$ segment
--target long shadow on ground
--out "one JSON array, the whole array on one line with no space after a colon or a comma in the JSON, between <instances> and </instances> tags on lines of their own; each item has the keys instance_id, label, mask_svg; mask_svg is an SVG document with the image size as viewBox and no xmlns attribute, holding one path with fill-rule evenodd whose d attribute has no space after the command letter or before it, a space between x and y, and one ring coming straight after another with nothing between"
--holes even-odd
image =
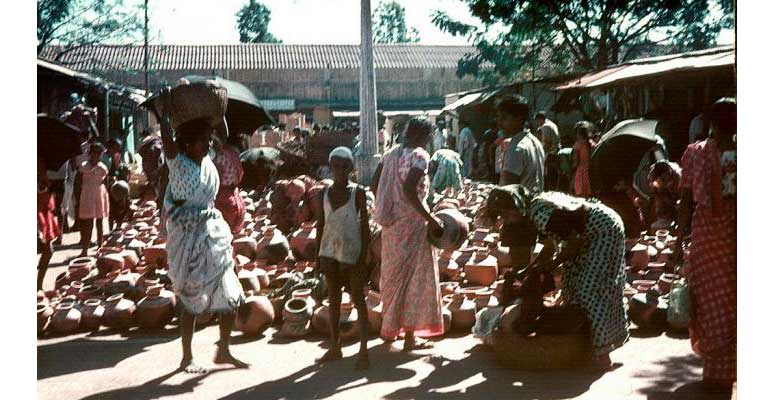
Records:
<instances>
[{"instance_id":1,"label":"long shadow on ground","mask_svg":"<svg viewBox=\"0 0 774 400\"><path fill-rule=\"evenodd\" d=\"M121 340L112 340L92 339L88 336L67 341L37 346L38 380L74 373L113 367L123 360L142 352L148 347L174 340L179 337L177 329L169 328L169 329L147 333L135 331L123 332ZM89 336L97 337L115 332L106 330L93 333Z\"/></svg>"},{"instance_id":2,"label":"long shadow on ground","mask_svg":"<svg viewBox=\"0 0 774 400\"><path fill-rule=\"evenodd\" d=\"M689 355L668 357L657 363L659 370L654 372L644 372L634 375L639 378L649 379L650 384L638 391L647 395L648 400L692 400L696 399L709 400L727 400L731 398L731 390L715 390L705 388L701 383L701 375L702 361L698 356L691 354Z\"/></svg>"},{"instance_id":3,"label":"long shadow on ground","mask_svg":"<svg viewBox=\"0 0 774 400\"><path fill-rule=\"evenodd\" d=\"M234 369L232 368L226 368L222 369L210 370L206 374L192 375L191 378L179 384L171 385L163 385L162 383L178 373L183 373L179 369L166 374L140 385L107 391L82 398L81 400L95 400L100 399L123 400L148 400L180 395L187 393L192 393L197 386L201 384L206 377L218 372Z\"/></svg>"},{"instance_id":4,"label":"long shadow on ground","mask_svg":"<svg viewBox=\"0 0 774 400\"><path fill-rule=\"evenodd\" d=\"M254 399L271 400L285 399L290 400L305 400L313 398L325 398L350 389L380 382L398 382L410 379L415 375L415 371L399 366L423 356L414 354L389 351L389 345L382 345L368 350L372 368L367 371L354 371L355 357L349 357L339 361L325 364L309 366L283 378L272 381L268 381L255 386L238 391L222 398L226 400Z\"/></svg>"}]
</instances>

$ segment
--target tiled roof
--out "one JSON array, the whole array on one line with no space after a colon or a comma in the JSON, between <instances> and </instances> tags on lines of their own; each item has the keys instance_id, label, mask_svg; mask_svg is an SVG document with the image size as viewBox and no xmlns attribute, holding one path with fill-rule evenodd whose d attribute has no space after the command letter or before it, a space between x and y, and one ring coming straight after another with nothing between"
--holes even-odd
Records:
<instances>
[{"instance_id":1,"label":"tiled roof","mask_svg":"<svg viewBox=\"0 0 774 400\"><path fill-rule=\"evenodd\" d=\"M232 70L291 69L340 69L359 68L359 45L306 45L284 44L238 44L230 45L149 45L149 69L153 71L172 70L207 70L228 69ZM458 59L475 50L472 46L431 46L411 44L376 44L374 48L375 67L379 69L400 68L457 68ZM77 70L88 71L114 69L143 70L143 46L95 45L77 49L63 55L56 61ZM63 48L56 46L45 47L39 56L55 60Z\"/></svg>"}]
</instances>

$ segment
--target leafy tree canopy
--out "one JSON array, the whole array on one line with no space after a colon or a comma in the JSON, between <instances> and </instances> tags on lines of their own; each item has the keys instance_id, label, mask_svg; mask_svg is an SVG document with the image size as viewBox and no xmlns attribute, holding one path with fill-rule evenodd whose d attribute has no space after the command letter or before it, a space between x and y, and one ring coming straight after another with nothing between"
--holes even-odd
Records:
<instances>
[{"instance_id":1,"label":"leafy tree canopy","mask_svg":"<svg viewBox=\"0 0 774 400\"><path fill-rule=\"evenodd\" d=\"M123 0L38 0L37 17L37 37L38 41L37 50L39 54L46 45L53 44L62 46L62 50L56 58L81 47L101 43L129 43L139 40L142 36L144 25L141 5L127 6Z\"/></svg>"},{"instance_id":2,"label":"leafy tree canopy","mask_svg":"<svg viewBox=\"0 0 774 400\"><path fill-rule=\"evenodd\" d=\"M415 28L407 29L405 18L405 8L395 0L387 2L381 2L375 10L372 17L374 21L373 30L373 39L375 43L415 43L419 41L419 31Z\"/></svg>"},{"instance_id":3,"label":"leafy tree canopy","mask_svg":"<svg viewBox=\"0 0 774 400\"><path fill-rule=\"evenodd\" d=\"M658 0L638 1L616 0L462 0L468 7L472 15L480 21L482 27L464 23L452 18L442 10L434 10L432 17L433 23L442 30L457 36L464 36L478 49L478 54L465 56L459 63L457 72L460 76L471 74L488 83L522 77L538 69L545 74L555 74L575 70L586 71L604 68L642 54L644 50L667 46L676 51L698 50L714 46L721 28L734 28L733 0Z\"/></svg>"},{"instance_id":4,"label":"leafy tree canopy","mask_svg":"<svg viewBox=\"0 0 774 400\"><path fill-rule=\"evenodd\" d=\"M268 26L271 19L271 11L263 4L255 0L251 0L241 8L236 14L237 20L237 26L240 37L240 42L247 43L282 43L282 41L271 34L268 30Z\"/></svg>"}]
</instances>

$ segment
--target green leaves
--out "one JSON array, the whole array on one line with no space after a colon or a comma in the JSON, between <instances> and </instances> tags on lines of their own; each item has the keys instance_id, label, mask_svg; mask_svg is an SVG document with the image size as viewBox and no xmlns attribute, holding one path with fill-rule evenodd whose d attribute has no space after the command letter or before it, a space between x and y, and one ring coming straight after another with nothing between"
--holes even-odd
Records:
<instances>
[{"instance_id":1,"label":"green leaves","mask_svg":"<svg viewBox=\"0 0 774 400\"><path fill-rule=\"evenodd\" d=\"M637 1L615 0L460 0L468 6L471 14L481 22L482 28L456 21L442 10L434 10L431 20L441 30L453 35L466 37L477 49L479 53L465 57L458 64L458 76L472 75L485 82L512 80L516 77L538 77L570 72L600 69L623 61L625 57L643 49L653 50L665 45L677 46L679 52L714 46L721 28L734 28L733 0L659 0ZM502 28L502 33L495 36L490 32Z\"/></svg>"},{"instance_id":2,"label":"green leaves","mask_svg":"<svg viewBox=\"0 0 774 400\"><path fill-rule=\"evenodd\" d=\"M419 33L417 29L413 27L409 30L406 25L405 18L405 8L395 1L380 2L373 14L373 39L375 43L415 43L419 41Z\"/></svg>"},{"instance_id":3,"label":"green leaves","mask_svg":"<svg viewBox=\"0 0 774 400\"><path fill-rule=\"evenodd\" d=\"M282 41L268 32L268 26L271 19L271 11L263 4L254 0L251 0L241 8L236 14L237 20L237 27L240 37L240 42L247 43L281 43Z\"/></svg>"}]
</instances>

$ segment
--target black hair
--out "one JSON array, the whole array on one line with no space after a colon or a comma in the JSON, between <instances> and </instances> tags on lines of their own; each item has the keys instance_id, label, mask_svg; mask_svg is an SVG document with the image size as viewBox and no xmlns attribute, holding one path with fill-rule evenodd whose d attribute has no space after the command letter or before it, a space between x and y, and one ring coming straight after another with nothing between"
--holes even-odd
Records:
<instances>
[{"instance_id":1,"label":"black hair","mask_svg":"<svg viewBox=\"0 0 774 400\"><path fill-rule=\"evenodd\" d=\"M529 106L525 98L520 95L510 95L499 99L495 105L496 110L503 112L526 121L529 116Z\"/></svg>"},{"instance_id":2,"label":"black hair","mask_svg":"<svg viewBox=\"0 0 774 400\"><path fill-rule=\"evenodd\" d=\"M714 124L722 133L730 135L736 133L736 123L737 119L736 110L736 101L734 98L726 97L718 100L711 106L709 118L710 124Z\"/></svg>"},{"instance_id":3,"label":"black hair","mask_svg":"<svg viewBox=\"0 0 774 400\"><path fill-rule=\"evenodd\" d=\"M119 138L113 138L108 141L108 145L117 145L118 147L122 147L123 145L123 143L121 139Z\"/></svg>"},{"instance_id":4,"label":"black hair","mask_svg":"<svg viewBox=\"0 0 774 400\"><path fill-rule=\"evenodd\" d=\"M417 137L421 135L429 135L432 130L432 126L426 119L417 117L413 117L406 122L404 134L406 138L413 138Z\"/></svg>"},{"instance_id":5,"label":"black hair","mask_svg":"<svg viewBox=\"0 0 774 400\"><path fill-rule=\"evenodd\" d=\"M575 124L574 129L576 136L579 134L583 136L585 139L589 139L593 132L592 126L590 122L586 121L579 121Z\"/></svg>"},{"instance_id":6,"label":"black hair","mask_svg":"<svg viewBox=\"0 0 774 400\"><path fill-rule=\"evenodd\" d=\"M539 111L535 114L534 119L546 119L546 112L541 110L542 111Z\"/></svg>"},{"instance_id":7,"label":"black hair","mask_svg":"<svg viewBox=\"0 0 774 400\"><path fill-rule=\"evenodd\" d=\"M278 126L279 129L284 130L285 130L287 125L285 124L287 123L279 123Z\"/></svg>"},{"instance_id":8,"label":"black hair","mask_svg":"<svg viewBox=\"0 0 774 400\"><path fill-rule=\"evenodd\" d=\"M101 143L97 142L92 142L89 147L89 151L90 153L95 151L101 153L102 153L106 150L105 146Z\"/></svg>"},{"instance_id":9,"label":"black hair","mask_svg":"<svg viewBox=\"0 0 774 400\"><path fill-rule=\"evenodd\" d=\"M300 127L295 127L292 129L292 133L301 133L302 131Z\"/></svg>"},{"instance_id":10,"label":"black hair","mask_svg":"<svg viewBox=\"0 0 774 400\"><path fill-rule=\"evenodd\" d=\"M180 141L182 144L186 145L191 143L202 136L210 137L214 130L208 118L198 118L181 124L176 130L176 140Z\"/></svg>"},{"instance_id":11,"label":"black hair","mask_svg":"<svg viewBox=\"0 0 774 400\"><path fill-rule=\"evenodd\" d=\"M318 131L322 128L321 127L318 123L314 123L312 127L312 130L314 131Z\"/></svg>"}]
</instances>

